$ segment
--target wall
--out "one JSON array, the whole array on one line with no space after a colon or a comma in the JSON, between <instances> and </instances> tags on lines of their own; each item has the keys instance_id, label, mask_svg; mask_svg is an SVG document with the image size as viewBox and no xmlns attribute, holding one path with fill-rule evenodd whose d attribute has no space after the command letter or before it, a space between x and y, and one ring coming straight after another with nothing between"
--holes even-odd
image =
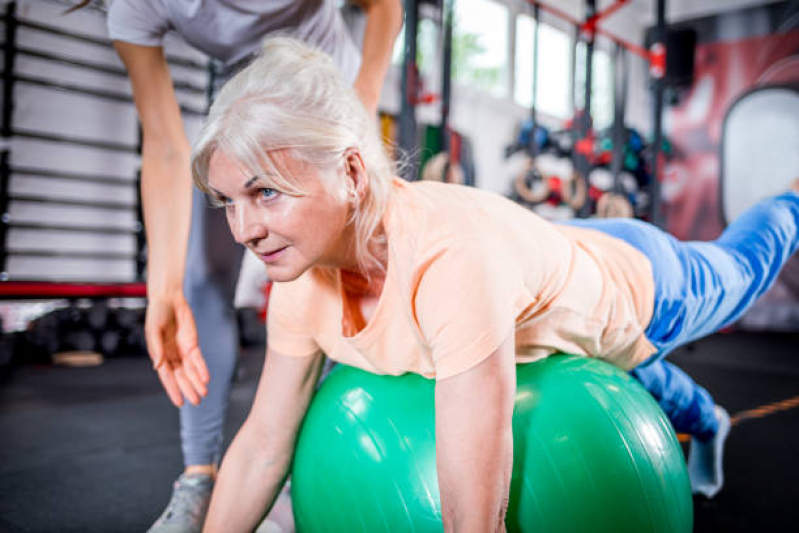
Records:
<instances>
[{"instance_id":1,"label":"wall","mask_svg":"<svg viewBox=\"0 0 799 533\"><path fill-rule=\"evenodd\" d=\"M136 274L134 260L128 257L136 252L136 234L77 231L76 227L87 226L133 231L138 227L136 181L140 160L135 148L138 142L138 123L132 102L111 100L20 80L15 83L12 127L17 130L134 147L133 151L118 151L32 139L18 135L11 138L11 164L13 169L28 169L28 172L12 172L9 189L12 198L8 211L12 224L8 233L8 249L19 253L8 258L6 269L9 279L68 281L134 281ZM56 54L64 58L96 64L102 68L123 69L122 64L111 47L68 38L28 27L19 27L16 44L34 54L17 54L15 69L16 76L87 89L130 95L130 85L125 76L37 58L35 53ZM94 9L86 9L64 16L65 3L41 0L20 0L16 11L19 19L94 38L106 39L105 15ZM166 46L168 55L203 63L207 60L184 44L171 39ZM174 79L203 87L207 80L206 72L172 66ZM205 96L178 91L178 98L183 105L205 109ZM201 124L200 117L185 117L187 133L193 137ZM79 204L83 202L106 202L119 206L113 209ZM53 175L77 174L91 179L70 179ZM61 229L34 229L32 225L58 225ZM103 253L105 258L91 257Z\"/></svg>"}]
</instances>

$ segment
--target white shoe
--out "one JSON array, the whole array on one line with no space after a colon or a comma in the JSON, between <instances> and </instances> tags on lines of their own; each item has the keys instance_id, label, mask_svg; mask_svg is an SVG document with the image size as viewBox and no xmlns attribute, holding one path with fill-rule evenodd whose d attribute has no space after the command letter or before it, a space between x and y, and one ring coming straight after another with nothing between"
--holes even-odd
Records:
<instances>
[{"instance_id":1,"label":"white shoe","mask_svg":"<svg viewBox=\"0 0 799 533\"><path fill-rule=\"evenodd\" d=\"M704 443L692 438L689 454L688 471L693 493L702 495L708 498L713 498L723 486L723 456L725 444L731 428L730 417L726 410L717 404L714 410L719 423L717 432L711 440Z\"/></svg>"}]
</instances>

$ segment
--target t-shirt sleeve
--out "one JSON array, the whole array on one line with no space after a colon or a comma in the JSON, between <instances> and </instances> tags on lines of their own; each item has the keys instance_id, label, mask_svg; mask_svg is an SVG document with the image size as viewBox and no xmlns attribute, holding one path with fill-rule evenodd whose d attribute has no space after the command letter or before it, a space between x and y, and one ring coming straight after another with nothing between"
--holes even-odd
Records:
<instances>
[{"instance_id":1,"label":"t-shirt sleeve","mask_svg":"<svg viewBox=\"0 0 799 533\"><path fill-rule=\"evenodd\" d=\"M267 342L269 348L283 355L290 356L303 357L315 355L320 348L314 339L312 325L303 319L302 309L307 307L307 298L303 298L302 291L297 291L292 283L275 283L270 293L267 316Z\"/></svg>"},{"instance_id":2,"label":"t-shirt sleeve","mask_svg":"<svg viewBox=\"0 0 799 533\"><path fill-rule=\"evenodd\" d=\"M164 12L165 6L160 5L160 0L114 0L108 9L107 26L110 39L146 46L162 46L165 34L171 27Z\"/></svg>"},{"instance_id":3,"label":"t-shirt sleeve","mask_svg":"<svg viewBox=\"0 0 799 533\"><path fill-rule=\"evenodd\" d=\"M472 368L490 356L514 330L516 318L522 309L525 291L523 279L515 262L495 251L482 249L476 244L450 248L438 254L421 273L414 300L414 311L422 334L431 349L437 380L456 375Z\"/></svg>"}]
</instances>

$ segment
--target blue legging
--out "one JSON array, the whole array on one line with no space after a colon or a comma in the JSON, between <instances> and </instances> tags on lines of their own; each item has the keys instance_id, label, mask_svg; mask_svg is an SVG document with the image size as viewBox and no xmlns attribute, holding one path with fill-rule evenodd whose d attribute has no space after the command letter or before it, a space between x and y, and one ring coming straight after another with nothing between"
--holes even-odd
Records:
<instances>
[{"instance_id":1,"label":"blue legging","mask_svg":"<svg viewBox=\"0 0 799 533\"><path fill-rule=\"evenodd\" d=\"M717 240L709 242L683 242L649 224L632 219L590 220L571 220L570 224L596 229L626 241L646 255L652 263L655 285L655 298L653 316L644 334L658 350L651 358L631 372L655 397L678 431L689 433L704 441L712 437L717 429L713 400L707 391L700 387L683 372L661 358L679 346L712 333L738 319L773 283L783 265L799 246L799 193L789 192L761 201L728 226Z\"/></svg>"},{"instance_id":2,"label":"blue legging","mask_svg":"<svg viewBox=\"0 0 799 533\"><path fill-rule=\"evenodd\" d=\"M233 241L223 210L210 208L203 194L194 188L191 226L187 257L184 292L194 314L197 327L199 345L210 374L207 395L197 407L186 401L180 410L181 442L185 466L217 463L221 455L225 418L238 352L238 332L233 301L244 248Z\"/></svg>"}]
</instances>

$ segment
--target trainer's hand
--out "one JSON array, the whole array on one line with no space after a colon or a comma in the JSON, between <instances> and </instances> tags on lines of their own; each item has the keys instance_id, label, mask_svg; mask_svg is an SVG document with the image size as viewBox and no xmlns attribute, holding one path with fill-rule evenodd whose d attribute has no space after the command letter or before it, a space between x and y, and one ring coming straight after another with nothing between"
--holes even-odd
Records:
<instances>
[{"instance_id":1,"label":"trainer's hand","mask_svg":"<svg viewBox=\"0 0 799 533\"><path fill-rule=\"evenodd\" d=\"M192 312L182 293L151 298L148 304L145 322L145 335L148 351L160 380L173 404L178 407L183 406L183 397L196 406L207 393L207 384L209 380L209 374L198 344L196 327Z\"/></svg>"}]
</instances>

